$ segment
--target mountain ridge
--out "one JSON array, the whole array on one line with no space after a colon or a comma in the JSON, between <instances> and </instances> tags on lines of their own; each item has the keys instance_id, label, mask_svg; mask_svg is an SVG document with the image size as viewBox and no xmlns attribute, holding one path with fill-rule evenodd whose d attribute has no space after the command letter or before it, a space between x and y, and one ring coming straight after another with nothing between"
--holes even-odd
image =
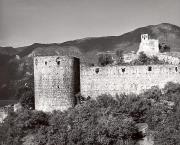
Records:
<instances>
[{"instance_id":1,"label":"mountain ridge","mask_svg":"<svg viewBox=\"0 0 180 145\"><path fill-rule=\"evenodd\" d=\"M114 41L113 39L124 39L125 41L132 40L134 42L140 42L140 34L144 33L144 32L148 33L151 37L153 37L157 38L157 34L151 32L156 30L150 30L153 28L158 28L163 30L163 28L166 28L166 30L169 30L167 28L170 27L168 28L173 28L175 31L178 30L178 34L180 37L180 27L173 24L167 23L159 23L161 24L154 25L150 25L142 27L135 29L132 31L125 33L121 35L114 36L110 36L94 37L87 37L80 39L78 39L67 41L60 43L50 43L46 44L40 43L35 43L31 45L27 46L20 47L14 48L16 50L18 55L19 50L18 52L17 50L19 49L26 50L30 48L34 48L34 49L38 47L42 47L55 46L64 46L77 45L82 43L86 43L88 41L97 41L102 39L103 40L108 40L112 39ZM132 34L135 36L139 36L137 37L130 37L128 36L132 33L136 33L136 35ZM12 48L14 47L0 47L0 53L2 48ZM167 32L164 33L168 33L168 31Z\"/></svg>"}]
</instances>

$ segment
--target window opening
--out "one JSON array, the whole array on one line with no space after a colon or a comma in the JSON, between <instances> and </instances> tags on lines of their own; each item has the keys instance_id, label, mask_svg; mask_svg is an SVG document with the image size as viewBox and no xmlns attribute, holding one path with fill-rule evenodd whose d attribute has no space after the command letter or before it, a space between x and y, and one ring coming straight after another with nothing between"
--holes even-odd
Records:
<instances>
[{"instance_id":1,"label":"window opening","mask_svg":"<svg viewBox=\"0 0 180 145\"><path fill-rule=\"evenodd\" d=\"M148 68L148 71L152 71L152 67L150 65Z\"/></svg>"},{"instance_id":2,"label":"window opening","mask_svg":"<svg viewBox=\"0 0 180 145\"><path fill-rule=\"evenodd\" d=\"M99 72L99 68L96 68L95 71L97 75Z\"/></svg>"}]
</instances>

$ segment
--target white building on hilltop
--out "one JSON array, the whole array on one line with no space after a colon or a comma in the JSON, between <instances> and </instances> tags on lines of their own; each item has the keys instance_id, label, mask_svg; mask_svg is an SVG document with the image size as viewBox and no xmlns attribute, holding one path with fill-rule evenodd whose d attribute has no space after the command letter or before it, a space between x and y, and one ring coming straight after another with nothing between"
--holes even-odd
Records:
<instances>
[{"instance_id":1,"label":"white building on hilltop","mask_svg":"<svg viewBox=\"0 0 180 145\"><path fill-rule=\"evenodd\" d=\"M140 52L144 52L145 54L150 56L157 55L159 52L159 40L153 39L149 39L149 38L148 34L142 34L141 37L141 42L139 46L139 50L137 52L138 55Z\"/></svg>"}]
</instances>

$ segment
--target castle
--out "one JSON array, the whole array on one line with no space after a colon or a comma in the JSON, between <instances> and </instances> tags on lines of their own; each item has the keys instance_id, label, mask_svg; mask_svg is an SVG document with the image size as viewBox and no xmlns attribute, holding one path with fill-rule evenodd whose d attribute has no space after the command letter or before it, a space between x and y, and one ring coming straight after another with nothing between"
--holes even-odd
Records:
<instances>
[{"instance_id":1,"label":"castle","mask_svg":"<svg viewBox=\"0 0 180 145\"><path fill-rule=\"evenodd\" d=\"M80 92L82 96L95 98L102 94L109 94L113 96L123 93L128 94L132 93L137 94L141 93L153 86L157 86L162 89L166 83L171 82L180 83L180 66L177 64L151 65L129 66L131 65L123 66L118 66L116 65L100 67L98 66L84 66L80 64L80 60L77 58L66 56L41 56L34 58L34 72L35 94L35 109L50 112L54 110L65 110L72 106L76 105L77 101L75 95ZM159 44L158 40L149 39L147 34L141 36L141 42L137 54L143 51L145 53L152 55L158 55L159 51Z\"/></svg>"},{"instance_id":2,"label":"castle","mask_svg":"<svg viewBox=\"0 0 180 145\"><path fill-rule=\"evenodd\" d=\"M139 51L138 49L137 54L138 56L140 52L144 52L146 55L151 57L153 56L157 56L159 60L166 62L170 64L176 65L180 64L180 58L169 55L169 53L160 53L159 46L159 40L153 39L149 39L149 38L148 34L142 34L141 37L141 41L139 47ZM129 60L132 60L133 56L132 58L132 53L131 55L131 59ZM134 59L138 58L135 55Z\"/></svg>"}]
</instances>

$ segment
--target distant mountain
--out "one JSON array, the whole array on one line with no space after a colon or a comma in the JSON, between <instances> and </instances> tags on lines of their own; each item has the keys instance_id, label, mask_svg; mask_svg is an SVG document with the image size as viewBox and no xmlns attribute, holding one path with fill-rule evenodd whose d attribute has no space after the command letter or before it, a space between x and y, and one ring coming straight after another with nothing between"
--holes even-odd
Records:
<instances>
[{"instance_id":1,"label":"distant mountain","mask_svg":"<svg viewBox=\"0 0 180 145\"><path fill-rule=\"evenodd\" d=\"M20 82L25 79L29 76L33 75L33 60L32 62L34 56L57 55L64 55L75 56L81 58L82 62L86 61L92 63L97 63L97 59L96 52L111 51L121 49L125 52L137 51L139 46L140 40L140 35L144 33L149 34L151 38L158 39L162 42L166 43L171 47L171 51L175 51L180 52L180 27L170 24L164 23L157 25L151 25L144 27L139 28L132 31L119 36L94 37L75 40L69 41L62 43L42 44L36 43L29 46L21 47L17 48L7 47L0 47L0 99L10 99L14 100L13 96L15 93L17 86L17 82Z\"/></svg>"},{"instance_id":2,"label":"distant mountain","mask_svg":"<svg viewBox=\"0 0 180 145\"><path fill-rule=\"evenodd\" d=\"M0 47L0 54L8 55L11 56L16 54L17 52L18 54L18 51L12 47Z\"/></svg>"},{"instance_id":3,"label":"distant mountain","mask_svg":"<svg viewBox=\"0 0 180 145\"><path fill-rule=\"evenodd\" d=\"M20 57L25 57L31 54L31 53L36 54L37 50L38 51L38 55L42 54L43 55L55 54L51 52L52 49L56 48L55 51L69 51L69 50L78 52L90 61L94 62L95 60L95 63L97 59L96 54L97 52L106 51L110 50L110 51L118 49L122 49L126 52L135 51L137 51L139 46L140 40L140 35L144 33L145 33L149 34L151 38L158 39L161 41L159 42L164 42L168 44L172 49L172 51L180 51L180 27L171 24L165 23L161 23L163 24L155 25L151 25L144 27L139 28L132 31L119 36L94 37L75 40L69 41L62 43L42 44L36 43L29 46L23 47L22 47L20 52L19 53ZM20 50L20 48L17 49Z\"/></svg>"},{"instance_id":4,"label":"distant mountain","mask_svg":"<svg viewBox=\"0 0 180 145\"><path fill-rule=\"evenodd\" d=\"M81 40L68 41L61 44L61 46L74 46L80 49L82 53L87 54L92 54L93 57L96 52L104 51L120 49L124 50L125 52L136 51L138 50L140 39L141 34L145 33L149 34L151 38L158 39L161 41L159 42L164 42L170 45L172 51L180 51L180 27L171 24L165 23L161 23L163 24L156 25L152 25L144 27L139 28L135 30L124 34L120 36L111 36L95 38L79 39ZM93 54L91 53L94 52Z\"/></svg>"}]
</instances>

